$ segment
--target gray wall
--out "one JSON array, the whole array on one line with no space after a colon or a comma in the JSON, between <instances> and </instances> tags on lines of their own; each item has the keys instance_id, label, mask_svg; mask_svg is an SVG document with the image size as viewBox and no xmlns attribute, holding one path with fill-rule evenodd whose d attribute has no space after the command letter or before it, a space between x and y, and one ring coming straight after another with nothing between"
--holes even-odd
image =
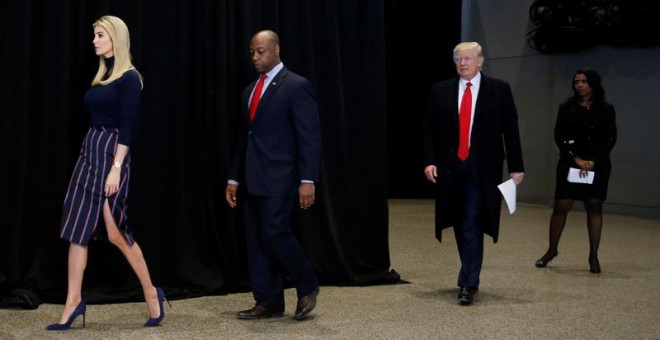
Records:
<instances>
[{"instance_id":1,"label":"gray wall","mask_svg":"<svg viewBox=\"0 0 660 340\"><path fill-rule=\"evenodd\" d=\"M520 125L526 169L525 183L519 188L519 202L551 204L554 192L555 176L554 172L559 153L553 141L553 128L559 104L572 94L570 85L572 76L577 69L588 65L601 73L608 101L614 105L617 113L618 141L612 152L613 169L605 208L607 212L660 218L660 124L660 48L619 49L607 46L601 46L586 51L557 55L543 55L526 45L526 33L533 27L528 14L532 0L463 0L463 17L462 40L481 42L485 54L484 73L508 81L512 87L520 117Z\"/></svg>"}]
</instances>

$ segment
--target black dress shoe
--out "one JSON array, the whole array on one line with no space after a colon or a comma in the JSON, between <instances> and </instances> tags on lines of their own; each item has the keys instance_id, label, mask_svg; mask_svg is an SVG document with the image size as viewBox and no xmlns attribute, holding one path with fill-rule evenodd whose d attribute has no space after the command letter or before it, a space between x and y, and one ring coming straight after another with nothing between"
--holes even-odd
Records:
<instances>
[{"instance_id":1,"label":"black dress shoe","mask_svg":"<svg viewBox=\"0 0 660 340\"><path fill-rule=\"evenodd\" d=\"M474 294L476 293L477 289L468 287L461 287L459 292L458 297L459 304L465 306L473 304L474 300Z\"/></svg>"},{"instance_id":2,"label":"black dress shoe","mask_svg":"<svg viewBox=\"0 0 660 340\"><path fill-rule=\"evenodd\" d=\"M269 318L275 318L284 316L282 311L269 309L262 306L257 305L251 309L242 311L237 314L238 319L255 320Z\"/></svg>"},{"instance_id":3,"label":"black dress shoe","mask_svg":"<svg viewBox=\"0 0 660 340\"><path fill-rule=\"evenodd\" d=\"M312 293L303 297L299 299L297 303L297 307L294 316L294 320L302 320L306 318L309 314L316 306L316 301L319 290L315 289Z\"/></svg>"},{"instance_id":4,"label":"black dress shoe","mask_svg":"<svg viewBox=\"0 0 660 340\"><path fill-rule=\"evenodd\" d=\"M548 264L553 259L558 255L558 252L546 252L546 254L544 254L542 258L538 259L535 264L536 267L541 268L545 268Z\"/></svg>"}]
</instances>

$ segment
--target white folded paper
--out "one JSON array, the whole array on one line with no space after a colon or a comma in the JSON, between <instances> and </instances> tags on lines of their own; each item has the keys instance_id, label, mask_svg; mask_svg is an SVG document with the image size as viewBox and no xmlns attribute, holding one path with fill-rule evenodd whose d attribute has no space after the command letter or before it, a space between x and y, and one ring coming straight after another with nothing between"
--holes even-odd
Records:
<instances>
[{"instance_id":1,"label":"white folded paper","mask_svg":"<svg viewBox=\"0 0 660 340\"><path fill-rule=\"evenodd\" d=\"M512 178L498 185L498 188L501 192L504 198L508 208L510 214L514 213L516 209L516 185Z\"/></svg>"},{"instance_id":2,"label":"white folded paper","mask_svg":"<svg viewBox=\"0 0 660 340\"><path fill-rule=\"evenodd\" d=\"M594 171L587 171L587 175L583 177L580 176L580 169L570 167L568 173L567 180L572 183L576 183L591 184L593 183L593 181L595 173Z\"/></svg>"}]
</instances>

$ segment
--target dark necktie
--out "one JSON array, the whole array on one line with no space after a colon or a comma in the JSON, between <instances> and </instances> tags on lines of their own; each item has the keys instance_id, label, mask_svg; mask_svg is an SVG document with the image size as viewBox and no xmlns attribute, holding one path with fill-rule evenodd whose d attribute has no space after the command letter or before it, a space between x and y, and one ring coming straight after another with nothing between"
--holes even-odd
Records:
<instances>
[{"instance_id":1,"label":"dark necktie","mask_svg":"<svg viewBox=\"0 0 660 340\"><path fill-rule=\"evenodd\" d=\"M459 114L459 145L457 154L459 158L464 161L469 157L469 153L470 128L472 105L472 97L470 88L472 84L468 81L462 98L461 103Z\"/></svg>"},{"instance_id":2,"label":"dark necktie","mask_svg":"<svg viewBox=\"0 0 660 340\"><path fill-rule=\"evenodd\" d=\"M250 102L249 109L249 115L250 121L251 123L254 119L255 113L259 103L264 83L266 76L265 74L261 74L258 82L255 88Z\"/></svg>"}]
</instances>

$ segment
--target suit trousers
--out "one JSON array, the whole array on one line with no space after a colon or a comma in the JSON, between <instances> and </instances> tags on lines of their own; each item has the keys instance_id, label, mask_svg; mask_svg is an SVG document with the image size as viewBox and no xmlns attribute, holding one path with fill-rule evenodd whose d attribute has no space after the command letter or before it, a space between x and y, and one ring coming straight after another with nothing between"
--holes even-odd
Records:
<instances>
[{"instance_id":1,"label":"suit trousers","mask_svg":"<svg viewBox=\"0 0 660 340\"><path fill-rule=\"evenodd\" d=\"M293 210L297 203L297 196L273 197L254 196L248 194L243 205L244 209L246 238L247 246L249 271L254 298L257 305L280 311L284 311L284 287L285 275L291 279L296 287L298 298L308 295L318 288L318 282L314 268L306 256L303 249L291 230L290 223Z\"/></svg>"},{"instance_id":2,"label":"suit trousers","mask_svg":"<svg viewBox=\"0 0 660 340\"><path fill-rule=\"evenodd\" d=\"M461 200L462 215L454 227L454 233L461 261L461 267L458 278L458 287L468 287L477 289L479 286L479 278L483 262L484 244L484 234L481 226L484 206L483 198L483 194L479 186L479 181L474 163L469 158L464 162L459 162L454 170L454 180L456 197Z\"/></svg>"}]
</instances>

